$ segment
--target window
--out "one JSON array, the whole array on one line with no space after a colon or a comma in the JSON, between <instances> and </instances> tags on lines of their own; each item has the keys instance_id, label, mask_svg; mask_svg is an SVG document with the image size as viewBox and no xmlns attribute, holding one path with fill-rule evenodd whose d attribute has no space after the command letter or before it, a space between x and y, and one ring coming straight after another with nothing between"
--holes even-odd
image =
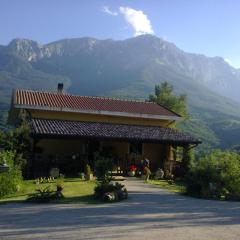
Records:
<instances>
[{"instance_id":1,"label":"window","mask_svg":"<svg viewBox=\"0 0 240 240\"><path fill-rule=\"evenodd\" d=\"M142 143L136 142L132 143L130 143L129 153L131 154L142 155Z\"/></svg>"}]
</instances>

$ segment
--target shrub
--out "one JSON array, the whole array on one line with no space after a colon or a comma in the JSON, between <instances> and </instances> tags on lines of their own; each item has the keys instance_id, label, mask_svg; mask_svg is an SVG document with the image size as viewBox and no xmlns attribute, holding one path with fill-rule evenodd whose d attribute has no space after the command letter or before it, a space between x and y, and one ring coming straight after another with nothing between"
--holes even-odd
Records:
<instances>
[{"instance_id":1,"label":"shrub","mask_svg":"<svg viewBox=\"0 0 240 240\"><path fill-rule=\"evenodd\" d=\"M22 122L21 126L15 129L2 133L1 132L1 137L0 144L3 145L4 149L10 151L14 153L13 161L15 166L22 170L26 165L27 161L26 160L28 156L30 149L31 144L29 132L30 129L28 124L26 122Z\"/></svg>"},{"instance_id":2,"label":"shrub","mask_svg":"<svg viewBox=\"0 0 240 240\"><path fill-rule=\"evenodd\" d=\"M187 191L188 194L196 196L208 198L223 199L236 200L240 200L240 155L233 152L216 150L211 153L204 156L197 162L192 167L186 177Z\"/></svg>"},{"instance_id":3,"label":"shrub","mask_svg":"<svg viewBox=\"0 0 240 240\"><path fill-rule=\"evenodd\" d=\"M121 184L116 182L115 184L111 183L98 183L100 184L96 186L94 190L94 195L96 199L99 199L105 201L120 201L125 199L129 196L128 195L126 188Z\"/></svg>"},{"instance_id":4,"label":"shrub","mask_svg":"<svg viewBox=\"0 0 240 240\"><path fill-rule=\"evenodd\" d=\"M111 178L111 177L109 172L113 170L114 165L112 160L107 158L105 158L97 160L95 164L96 174L98 180L103 182L106 183L110 182Z\"/></svg>"},{"instance_id":5,"label":"shrub","mask_svg":"<svg viewBox=\"0 0 240 240\"><path fill-rule=\"evenodd\" d=\"M5 151L1 153L0 154L0 164L2 164L5 162L6 162L9 168L6 172L2 173L0 173L0 197L2 197L6 195L11 194L15 192L20 190L22 182L22 176L21 172L18 167L17 168L14 164L14 159L15 153L11 151Z\"/></svg>"},{"instance_id":6,"label":"shrub","mask_svg":"<svg viewBox=\"0 0 240 240\"><path fill-rule=\"evenodd\" d=\"M51 185L46 185L48 186L42 186L36 189L36 192L30 195L28 199L28 201L34 202L47 203L51 201L52 200L56 199L56 192L52 191L51 189Z\"/></svg>"},{"instance_id":7,"label":"shrub","mask_svg":"<svg viewBox=\"0 0 240 240\"><path fill-rule=\"evenodd\" d=\"M20 172L18 169L11 169L7 172L3 173L0 174L0 197L2 197L6 195L11 194L20 190L22 182L21 170Z\"/></svg>"}]
</instances>

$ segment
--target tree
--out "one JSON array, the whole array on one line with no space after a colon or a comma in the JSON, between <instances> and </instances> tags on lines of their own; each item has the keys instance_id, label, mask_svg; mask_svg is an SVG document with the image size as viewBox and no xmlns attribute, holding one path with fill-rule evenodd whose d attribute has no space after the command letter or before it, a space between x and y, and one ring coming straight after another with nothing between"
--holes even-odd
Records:
<instances>
[{"instance_id":1,"label":"tree","mask_svg":"<svg viewBox=\"0 0 240 240\"><path fill-rule=\"evenodd\" d=\"M10 130L5 132L1 131L0 132L0 144L6 151L10 151L14 152L14 158L13 156L14 161L14 165L18 166L22 171L23 169L26 164L26 160L28 157L30 146L29 126L27 123L23 123L22 125L15 129Z\"/></svg>"},{"instance_id":2,"label":"tree","mask_svg":"<svg viewBox=\"0 0 240 240\"><path fill-rule=\"evenodd\" d=\"M155 88L155 94L149 96L149 100L157 103L166 107L180 115L185 118L188 118L187 103L187 96L184 94L182 94L178 96L173 94L173 86L166 82L164 82L160 84L162 85L156 85Z\"/></svg>"}]
</instances>

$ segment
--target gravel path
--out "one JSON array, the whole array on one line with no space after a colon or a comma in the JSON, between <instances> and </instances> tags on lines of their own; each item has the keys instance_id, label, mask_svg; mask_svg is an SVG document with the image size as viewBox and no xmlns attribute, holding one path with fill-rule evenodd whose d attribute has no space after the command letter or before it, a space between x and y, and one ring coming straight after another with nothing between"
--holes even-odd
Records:
<instances>
[{"instance_id":1,"label":"gravel path","mask_svg":"<svg viewBox=\"0 0 240 240\"><path fill-rule=\"evenodd\" d=\"M240 240L240 203L234 202L222 202L196 199L175 194L160 189L154 186L146 184L140 180L130 179L125 182L130 193L129 200L119 203L99 205L55 204L40 205L34 204L12 204L0 205L0 239L98 239L134 239L139 240L143 239L186 240Z\"/></svg>"}]
</instances>

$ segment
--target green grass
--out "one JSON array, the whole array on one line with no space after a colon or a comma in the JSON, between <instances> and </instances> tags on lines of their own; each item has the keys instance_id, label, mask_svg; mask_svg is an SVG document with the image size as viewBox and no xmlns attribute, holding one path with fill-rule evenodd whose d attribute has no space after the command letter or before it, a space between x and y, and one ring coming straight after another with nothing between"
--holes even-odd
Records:
<instances>
[{"instance_id":1,"label":"green grass","mask_svg":"<svg viewBox=\"0 0 240 240\"><path fill-rule=\"evenodd\" d=\"M169 184L167 180L149 180L148 183L159 186L159 187L170 191L172 192L179 193L183 194L184 192L185 194L186 188L183 182L177 181L171 184Z\"/></svg>"},{"instance_id":2,"label":"green grass","mask_svg":"<svg viewBox=\"0 0 240 240\"><path fill-rule=\"evenodd\" d=\"M63 192L64 198L61 199L56 201L56 203L98 203L98 201L93 198L94 188L96 186L96 182L94 181L84 181L77 178L66 178L64 182L64 187ZM42 187L49 185L50 184L44 184L36 185L34 181L35 180L25 180L21 189L19 192L10 195L0 199L0 203L17 202L21 202L26 201L29 196L35 192L37 188ZM55 183L51 183L51 188L55 190L56 186Z\"/></svg>"}]
</instances>

